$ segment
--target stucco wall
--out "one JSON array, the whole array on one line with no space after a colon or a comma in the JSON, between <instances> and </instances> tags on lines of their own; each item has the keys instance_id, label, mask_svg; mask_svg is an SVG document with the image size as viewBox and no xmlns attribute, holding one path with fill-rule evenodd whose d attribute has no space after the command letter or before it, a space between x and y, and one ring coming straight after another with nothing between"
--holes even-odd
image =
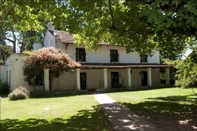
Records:
<instances>
[{"instance_id":1,"label":"stucco wall","mask_svg":"<svg viewBox=\"0 0 197 131\"><path fill-rule=\"evenodd\" d=\"M87 85L87 89L94 89L99 88L99 83L103 81L103 75L104 77L103 72L102 68L101 70L86 70L85 69L81 70L81 73L84 73L82 72L86 73Z\"/></svg>"},{"instance_id":2,"label":"stucco wall","mask_svg":"<svg viewBox=\"0 0 197 131\"><path fill-rule=\"evenodd\" d=\"M127 69L108 69L107 73L109 74L107 74L108 80L108 88L112 88L111 85L112 81L111 83L111 72L118 72L119 74L119 83L123 85L125 87L127 87L127 81L128 83L127 74Z\"/></svg>"},{"instance_id":3,"label":"stucco wall","mask_svg":"<svg viewBox=\"0 0 197 131\"><path fill-rule=\"evenodd\" d=\"M24 56L22 55L16 54L12 54L14 55L11 55L8 59L6 63L8 64L7 69L6 69L11 76L9 78L9 76L8 74L9 79L8 77L8 80L10 84L11 89L13 89L21 85L22 86L23 86L29 89L29 90L33 90L32 89L27 82L24 81L23 69L24 65L24 59L23 61Z\"/></svg>"},{"instance_id":4,"label":"stucco wall","mask_svg":"<svg viewBox=\"0 0 197 131\"><path fill-rule=\"evenodd\" d=\"M159 68L157 69L152 69L152 82L153 86L157 86L161 85L160 73L160 69Z\"/></svg>"},{"instance_id":5,"label":"stucco wall","mask_svg":"<svg viewBox=\"0 0 197 131\"><path fill-rule=\"evenodd\" d=\"M93 63L110 63L110 51L111 49L118 50L119 58L118 64L119 63L140 63L140 55L135 52L126 53L125 47L115 46L110 46L102 45L104 46L100 46L96 51L90 50L86 50L86 62ZM66 47L64 44L58 43L57 44L57 48L61 48L62 50L63 51L69 55L72 59L76 60L76 48L85 48L82 45L78 46L74 44L70 44ZM148 56L148 63L160 63L159 52L157 51L153 51L153 55L152 56Z\"/></svg>"},{"instance_id":6,"label":"stucco wall","mask_svg":"<svg viewBox=\"0 0 197 131\"><path fill-rule=\"evenodd\" d=\"M52 89L55 90L76 90L76 71L73 71L73 73L67 72L63 74L57 79L55 79ZM100 88L99 84L103 82L104 78L104 73L103 69L82 69L81 68L80 73L86 73L87 89L93 89ZM127 69L108 69L107 72L107 83L108 83L107 87L110 88L111 88L111 72L118 72L119 74L119 83L120 83L125 87L127 87L128 82ZM141 72L143 71L147 71L147 69L132 69L131 76L131 82L132 88L139 87L141 86ZM156 86L160 85L160 79L159 75L160 73L159 69L152 69L152 86Z\"/></svg>"},{"instance_id":7,"label":"stucco wall","mask_svg":"<svg viewBox=\"0 0 197 131\"><path fill-rule=\"evenodd\" d=\"M76 76L76 72L75 69L72 73L68 72L63 73L60 77L55 79L54 82L52 89L55 90L76 90L76 78L77 80ZM95 89L99 88L99 84L103 79L103 71L102 69L98 70L82 69L81 68L80 73L86 73L87 89Z\"/></svg>"},{"instance_id":8,"label":"stucco wall","mask_svg":"<svg viewBox=\"0 0 197 131\"><path fill-rule=\"evenodd\" d=\"M159 51L155 51L155 49L152 53L153 55L148 57L148 63L156 63L160 64L160 55Z\"/></svg>"},{"instance_id":9,"label":"stucco wall","mask_svg":"<svg viewBox=\"0 0 197 131\"><path fill-rule=\"evenodd\" d=\"M52 85L52 90L76 90L76 72L74 71L72 72L66 72L62 74L59 78L54 79L54 83Z\"/></svg>"},{"instance_id":10,"label":"stucco wall","mask_svg":"<svg viewBox=\"0 0 197 131\"><path fill-rule=\"evenodd\" d=\"M132 69L131 78L131 84L133 87L137 87L141 86L141 72L143 71L147 71L147 69ZM158 69L152 69L152 86L156 86L160 85L160 70Z\"/></svg>"},{"instance_id":11,"label":"stucco wall","mask_svg":"<svg viewBox=\"0 0 197 131\"><path fill-rule=\"evenodd\" d=\"M55 41L55 37L47 30L45 35L44 42L44 47L56 47Z\"/></svg>"},{"instance_id":12,"label":"stucco wall","mask_svg":"<svg viewBox=\"0 0 197 131\"><path fill-rule=\"evenodd\" d=\"M6 73L6 65L0 65L0 78L1 82L7 82Z\"/></svg>"},{"instance_id":13,"label":"stucco wall","mask_svg":"<svg viewBox=\"0 0 197 131\"><path fill-rule=\"evenodd\" d=\"M134 52L126 53L125 48L125 47L116 46L112 46L102 45L96 51L90 50L86 50L86 62L93 63L110 63L110 51L111 49L116 50L118 50L119 58L118 64L119 63L140 63L140 55ZM32 87L28 85L28 83L24 81L23 70L24 63L23 59L24 55L14 54L10 56L6 62L6 69L7 73L5 72L0 74L0 79L2 79L2 76L6 75L6 79L10 84L11 88L13 89L21 85L31 90L33 89ZM63 74L57 79L54 80L54 83L52 89L55 90L75 90L76 88L76 72L74 71L73 73L67 72ZM66 47L64 44L60 43L55 44L55 37L48 31L47 30L44 42L44 46L47 47L56 47L61 49L71 57L71 58L75 60L76 58L76 48L84 48L84 46L78 46L74 44L70 44ZM91 70L87 70L81 69L81 72L85 72L86 73L87 81L87 89L95 88L99 88L99 84L103 79L103 69ZM107 85L110 89L111 85L111 72L119 72L120 78L119 80L121 84L123 84L126 88L128 83L127 74L127 69L118 69L111 70L113 69L108 69L107 71L108 85ZM143 71L147 71L147 69L130 69L132 70L131 77L131 85L134 86L141 86L141 77L140 72ZM153 75L152 82L153 86L161 84L160 83L159 70L157 69L152 69L152 77ZM159 51L153 51L153 55L148 57L148 63L160 63L159 55Z\"/></svg>"},{"instance_id":14,"label":"stucco wall","mask_svg":"<svg viewBox=\"0 0 197 131\"><path fill-rule=\"evenodd\" d=\"M131 85L132 87L136 87L141 86L141 76L140 72L145 70L146 72L146 69L140 70L142 69L130 69L132 70L131 77Z\"/></svg>"},{"instance_id":15,"label":"stucco wall","mask_svg":"<svg viewBox=\"0 0 197 131\"><path fill-rule=\"evenodd\" d=\"M33 50L40 50L38 49L42 48L42 44L38 43L34 43L33 46Z\"/></svg>"},{"instance_id":16,"label":"stucco wall","mask_svg":"<svg viewBox=\"0 0 197 131\"><path fill-rule=\"evenodd\" d=\"M32 92L34 88L28 85L28 83L24 81L23 70L24 63L23 58L23 56L21 55L14 54L9 57L8 61L6 61L6 64L9 64L6 69L6 71L9 71L11 76L10 78L11 89L13 89L21 85L27 88ZM55 79L52 88L52 90L76 90L76 72L75 70L71 73L72 72L67 72L63 74L57 79ZM81 69L80 72L82 73L86 73L87 87L87 89L100 88L99 83L103 81L104 72L103 69ZM111 72L119 72L119 82L125 86L126 88L128 83L127 69L108 69L107 72L107 77L108 83L107 87L111 89ZM147 71L147 69L131 69L131 82L132 88L141 86L141 71ZM158 69L152 69L152 85L155 86L160 85L160 70ZM40 88L38 89L44 89L42 88L38 87Z\"/></svg>"}]
</instances>

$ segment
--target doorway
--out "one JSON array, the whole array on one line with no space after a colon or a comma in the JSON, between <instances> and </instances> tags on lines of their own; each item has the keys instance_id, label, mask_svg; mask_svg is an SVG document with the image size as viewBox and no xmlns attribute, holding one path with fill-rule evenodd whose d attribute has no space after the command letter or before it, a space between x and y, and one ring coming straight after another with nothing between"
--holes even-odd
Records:
<instances>
[{"instance_id":1,"label":"doorway","mask_svg":"<svg viewBox=\"0 0 197 131\"><path fill-rule=\"evenodd\" d=\"M141 74L141 86L148 86L148 82L147 77L148 79L147 75L147 71L142 71Z\"/></svg>"},{"instance_id":2,"label":"doorway","mask_svg":"<svg viewBox=\"0 0 197 131\"><path fill-rule=\"evenodd\" d=\"M111 72L111 87L114 88L119 88L119 72Z\"/></svg>"},{"instance_id":3,"label":"doorway","mask_svg":"<svg viewBox=\"0 0 197 131\"><path fill-rule=\"evenodd\" d=\"M87 84L86 77L86 73L80 73L80 84L81 90L83 90L87 89Z\"/></svg>"}]
</instances>

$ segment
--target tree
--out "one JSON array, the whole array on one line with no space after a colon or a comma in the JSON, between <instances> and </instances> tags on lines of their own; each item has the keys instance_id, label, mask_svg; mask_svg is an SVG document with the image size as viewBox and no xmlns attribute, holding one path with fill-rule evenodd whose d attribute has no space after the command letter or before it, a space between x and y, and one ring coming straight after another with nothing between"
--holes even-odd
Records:
<instances>
[{"instance_id":1,"label":"tree","mask_svg":"<svg viewBox=\"0 0 197 131\"><path fill-rule=\"evenodd\" d=\"M144 2L146 5L144 9L142 14L145 19L151 26L155 26L155 30L159 35L159 33L162 35L167 35L164 33L172 32L177 35L186 36L190 36L188 37L195 36L196 38L197 32L197 25L195 21L197 20L196 15L197 17L197 10L196 8L197 4L195 0L145 0ZM127 0L130 1L132 0Z\"/></svg>"},{"instance_id":2,"label":"tree","mask_svg":"<svg viewBox=\"0 0 197 131\"><path fill-rule=\"evenodd\" d=\"M151 27L154 27L154 31L158 37L159 46L163 46L165 47L160 49L167 55L169 51L172 54L179 54L190 46L196 45L197 28L196 23L197 17L197 3L193 0L144 0L146 1L140 0L144 3L145 7L142 12L141 14L144 21L148 23ZM126 1L130 1L132 0L128 0Z\"/></svg>"},{"instance_id":3,"label":"tree","mask_svg":"<svg viewBox=\"0 0 197 131\"><path fill-rule=\"evenodd\" d=\"M176 73L176 86L182 87L195 86L197 85L197 72L196 74L197 70L197 48L195 48L189 56L188 56L183 60L178 60L171 62L177 70Z\"/></svg>"},{"instance_id":4,"label":"tree","mask_svg":"<svg viewBox=\"0 0 197 131\"><path fill-rule=\"evenodd\" d=\"M195 4L190 4L191 2L195 3L194 0L185 1L183 0L161 0L157 1L143 0L127 0L123 1L117 0L102 0L104 1L97 0L93 1L84 0L86 1L70 0L68 5L69 5L70 12L67 18L67 27L69 31L75 34L76 43L84 43L90 48L95 47L99 41L100 42L104 41L110 44L117 44L125 46L128 52L135 50L141 54L148 54L154 49L160 50L166 54L170 54L175 55L182 53L190 44L195 44L194 41L196 41L195 37L195 33L187 33L196 29L196 14L193 12L197 12ZM185 21L188 21L186 26L182 27L185 25ZM184 9L178 8L183 5ZM193 15L188 18L188 14ZM71 24L71 22L75 24Z\"/></svg>"},{"instance_id":5,"label":"tree","mask_svg":"<svg viewBox=\"0 0 197 131\"><path fill-rule=\"evenodd\" d=\"M6 14L0 17L5 20L0 22L3 27L10 27L3 32L12 31L20 31L18 32L34 31L43 32L46 23L53 20L56 28L75 34L76 43L81 44L86 44L87 48L97 48L98 43L103 41L113 45L120 45L125 46L127 51L136 51L143 55L150 54L153 49L159 50L165 53L174 55L182 53L189 45L196 44L196 18L197 12L195 0L128 0L96 0L92 1L86 0L81 1L77 0L66 0L64 1L60 0L40 1L42 0L30 1L21 0L17 1L5 1L1 1L2 9L0 14Z\"/></svg>"},{"instance_id":6,"label":"tree","mask_svg":"<svg viewBox=\"0 0 197 131\"><path fill-rule=\"evenodd\" d=\"M79 67L80 65L80 64L71 59L68 55L64 53L59 50L52 47L48 48L42 48L36 51L26 52L24 53L28 55L27 56L24 62L25 62L24 72L25 80L26 81L31 85L36 86L34 85L38 85L42 83L43 75L44 74L43 69L51 69L49 70L50 76L49 74L50 82L50 90L51 88L51 83L53 79L59 77L63 72L70 71L76 67Z\"/></svg>"},{"instance_id":7,"label":"tree","mask_svg":"<svg viewBox=\"0 0 197 131\"><path fill-rule=\"evenodd\" d=\"M17 36L19 37L18 41L19 49L18 48L19 52L20 53L21 53L26 50L32 50L33 48L33 44L36 43L41 43L43 42L44 34L42 33L40 33L36 31L28 30L30 31L19 32L21 33Z\"/></svg>"},{"instance_id":8,"label":"tree","mask_svg":"<svg viewBox=\"0 0 197 131\"><path fill-rule=\"evenodd\" d=\"M7 45L0 45L0 61L2 61L4 64L6 57L8 57L12 52L12 47ZM1 63L2 62L0 62L0 63Z\"/></svg>"},{"instance_id":9,"label":"tree","mask_svg":"<svg viewBox=\"0 0 197 131\"><path fill-rule=\"evenodd\" d=\"M14 6L14 1L16 0L8 1L1 0L0 3L1 1L1 6L0 7L1 11L0 12L1 16L0 20L0 24L1 26L3 22L7 20L6 19L8 15L8 14L10 11Z\"/></svg>"},{"instance_id":10,"label":"tree","mask_svg":"<svg viewBox=\"0 0 197 131\"><path fill-rule=\"evenodd\" d=\"M41 42L40 38L41 38L47 22L51 20L51 16L50 18L47 17L48 15L47 9L45 5L44 6L45 2L41 1L31 1L19 0L15 1L15 0L10 1L0 0L1 4L0 5L0 38L12 44L14 53L20 53L24 50L26 49L26 45L28 45L28 50L32 45L32 41L37 41ZM51 4L54 5L55 7L55 4ZM54 1L49 1L52 2Z\"/></svg>"},{"instance_id":11,"label":"tree","mask_svg":"<svg viewBox=\"0 0 197 131\"><path fill-rule=\"evenodd\" d=\"M77 0L73 0L69 2L70 10L70 15L68 16L68 27L69 31L75 34L76 42L80 44L85 43L89 49L97 46L99 42L106 42L112 45L120 45L126 47L127 52L133 51L137 51L142 54L146 55L146 53L151 53L152 49L156 48L156 43L152 40L155 36L152 28L140 19L140 13L142 9L141 6L143 6L140 2L136 1L133 3L128 3L122 2L118 0L104 0L106 1L95 0L93 3L87 0L82 2ZM73 25L69 23L69 22L73 22Z\"/></svg>"}]
</instances>

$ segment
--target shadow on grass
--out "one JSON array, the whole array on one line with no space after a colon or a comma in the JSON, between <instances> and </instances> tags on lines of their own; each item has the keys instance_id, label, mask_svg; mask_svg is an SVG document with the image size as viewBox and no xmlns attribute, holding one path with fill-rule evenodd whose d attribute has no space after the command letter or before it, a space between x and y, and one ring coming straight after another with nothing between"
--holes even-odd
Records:
<instances>
[{"instance_id":1,"label":"shadow on grass","mask_svg":"<svg viewBox=\"0 0 197 131\"><path fill-rule=\"evenodd\" d=\"M83 110L79 111L77 115L73 116L69 119L58 118L54 118L50 120L48 119L42 119L30 118L25 120L13 119L5 119L1 121L1 130L4 131L49 131L79 131L83 130L92 131L108 131L110 128L108 121L105 120L105 116L102 114L105 114L101 111L99 106L97 107L92 107L95 109L89 110Z\"/></svg>"},{"instance_id":2,"label":"shadow on grass","mask_svg":"<svg viewBox=\"0 0 197 131\"><path fill-rule=\"evenodd\" d=\"M66 97L80 95L89 95L93 94L91 92L83 91L35 91L30 93L30 98L40 98L38 99L43 98L51 98L62 97Z\"/></svg>"},{"instance_id":3,"label":"shadow on grass","mask_svg":"<svg viewBox=\"0 0 197 131\"><path fill-rule=\"evenodd\" d=\"M167 102L174 102L175 103L180 102L190 104L197 104L197 94L190 94L192 95L177 96L170 96L164 97L150 98L147 99L151 100L157 100Z\"/></svg>"},{"instance_id":4,"label":"shadow on grass","mask_svg":"<svg viewBox=\"0 0 197 131\"><path fill-rule=\"evenodd\" d=\"M197 130L197 122L196 124L197 118L197 95L195 94L196 95L180 96L170 96L166 97L150 98L142 102L133 104L131 103L122 103L123 105L127 107L132 111L140 115L150 119L157 124L165 126L172 126L175 128L183 128L183 130L194 131L192 130ZM192 127L193 125L194 127L194 128Z\"/></svg>"}]
</instances>

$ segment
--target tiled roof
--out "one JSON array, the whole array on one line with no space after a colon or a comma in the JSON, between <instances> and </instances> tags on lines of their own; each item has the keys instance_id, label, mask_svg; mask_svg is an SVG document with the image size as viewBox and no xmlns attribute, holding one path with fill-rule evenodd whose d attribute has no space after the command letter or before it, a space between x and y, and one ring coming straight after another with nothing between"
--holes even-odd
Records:
<instances>
[{"instance_id":1,"label":"tiled roof","mask_svg":"<svg viewBox=\"0 0 197 131\"><path fill-rule=\"evenodd\" d=\"M73 34L71 34L65 31L56 30L55 29L53 33L54 35L57 39L59 41L62 43L66 44L70 44L75 42L75 40L73 36ZM104 42L100 42L97 44L102 45L110 45L108 43Z\"/></svg>"},{"instance_id":2,"label":"tiled roof","mask_svg":"<svg viewBox=\"0 0 197 131\"><path fill-rule=\"evenodd\" d=\"M74 43L75 41L73 37L73 34L68 33L68 32L56 30L54 30L54 36L58 38L56 39L62 43Z\"/></svg>"}]
</instances>

